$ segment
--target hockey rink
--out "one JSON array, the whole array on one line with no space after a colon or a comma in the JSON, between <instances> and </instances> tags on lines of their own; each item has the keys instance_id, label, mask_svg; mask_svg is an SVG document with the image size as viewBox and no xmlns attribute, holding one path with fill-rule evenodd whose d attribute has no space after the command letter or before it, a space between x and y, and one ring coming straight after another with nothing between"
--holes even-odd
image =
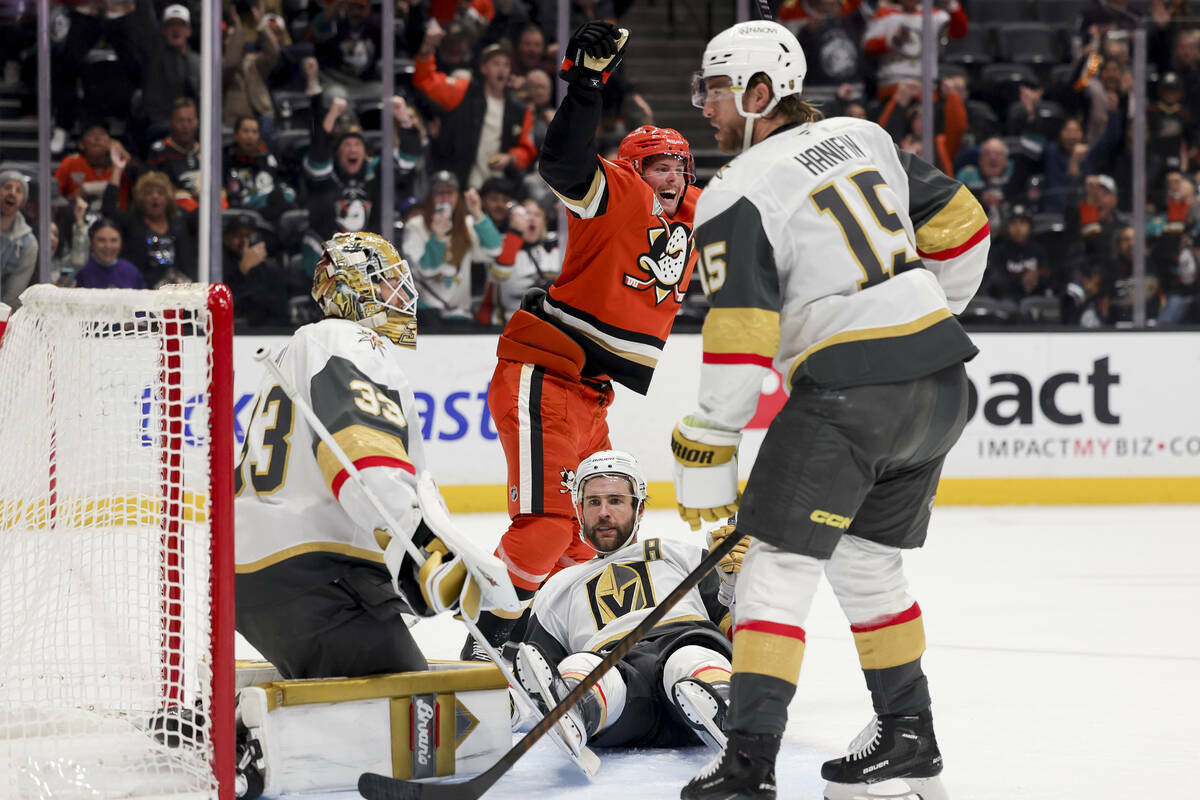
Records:
<instances>
[{"instance_id":1,"label":"hockey rink","mask_svg":"<svg viewBox=\"0 0 1200 800\"><path fill-rule=\"evenodd\" d=\"M929 647L923 661L930 682L937 735L945 761L944 784L954 800L1167 798L1180 792L1180 777L1194 773L1200 635L1200 506L1088 507L945 507L935 511L928 547L906 556L907 574L924 616ZM780 800L821 800L820 762L839 755L872 715L849 630L828 587L822 584L809 620L805 660L778 764ZM591 783L543 740L485 795L490 798L671 798L711 758L707 749L598 751L603 767ZM417 623L413 633L431 658L456 658L466 630L449 616ZM502 514L455 515L461 528L490 546L508 523ZM689 532L673 511L651 511L639 535L685 538ZM355 792L287 797L353 799ZM239 639L239 658L254 655Z\"/></svg>"}]
</instances>

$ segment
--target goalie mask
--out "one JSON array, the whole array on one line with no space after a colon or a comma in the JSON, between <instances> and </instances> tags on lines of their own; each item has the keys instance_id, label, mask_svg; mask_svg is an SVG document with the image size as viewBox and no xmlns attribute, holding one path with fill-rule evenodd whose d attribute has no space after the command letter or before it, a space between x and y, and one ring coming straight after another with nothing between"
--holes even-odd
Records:
<instances>
[{"instance_id":1,"label":"goalie mask","mask_svg":"<svg viewBox=\"0 0 1200 800\"><path fill-rule=\"evenodd\" d=\"M628 453L616 450L606 450L595 453L582 461L576 470L572 491L572 500L580 525L579 537L600 552L605 554L619 549L635 539L647 496L647 484L645 476L635 458ZM600 501L600 496L586 494L589 481L601 477L621 478L626 487L623 494L630 499L633 514L630 532L617 542L603 546L587 537L584 510L587 504Z\"/></svg>"},{"instance_id":2,"label":"goalie mask","mask_svg":"<svg viewBox=\"0 0 1200 800\"><path fill-rule=\"evenodd\" d=\"M339 233L323 244L323 255L314 273L312 296L326 315L354 321L383 335L399 345L415 348L417 332L416 310L417 292L409 266L389 241L379 234L360 232L356 233Z\"/></svg>"},{"instance_id":3,"label":"goalie mask","mask_svg":"<svg viewBox=\"0 0 1200 800\"><path fill-rule=\"evenodd\" d=\"M765 116L773 110L781 98L801 92L807 68L804 53L795 35L778 22L763 20L738 23L723 31L709 41L702 58L702 69L694 73L692 81L693 106L703 108L708 97L706 79L719 76L729 78L732 84L726 89L718 89L713 92L726 91L731 92L738 113L747 120L743 150L749 147L754 119ZM752 78L759 73L766 75L772 92L772 98L760 113L747 112L743 105L744 94Z\"/></svg>"}]
</instances>

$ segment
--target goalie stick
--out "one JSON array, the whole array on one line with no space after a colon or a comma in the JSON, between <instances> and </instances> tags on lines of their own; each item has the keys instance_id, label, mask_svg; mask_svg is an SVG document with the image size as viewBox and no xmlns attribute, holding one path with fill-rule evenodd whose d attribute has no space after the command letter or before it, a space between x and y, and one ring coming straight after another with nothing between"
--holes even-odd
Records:
<instances>
[{"instance_id":1,"label":"goalie stick","mask_svg":"<svg viewBox=\"0 0 1200 800\"><path fill-rule=\"evenodd\" d=\"M428 470L423 470L417 481L417 503L426 524L453 551L460 555L469 572L480 587L482 598L487 598L491 606L513 611L519 610L520 604L507 573L507 568L494 556L475 547L454 527L440 492ZM360 472L271 356L270 348L260 347L254 354L300 411L313 431L327 447L384 521L392 535L401 541L408 553L418 565L425 563L426 555L407 537L399 536L400 527L390 512L361 478ZM540 712L536 704L512 674L501 656L471 620L461 615L461 620L479 645L501 672L518 698L535 714ZM591 779L599 767L599 759L588 747L573 747L572 733L563 725L557 731L562 751Z\"/></svg>"},{"instance_id":2,"label":"goalie stick","mask_svg":"<svg viewBox=\"0 0 1200 800\"><path fill-rule=\"evenodd\" d=\"M554 725L618 662L689 592L740 542L744 535L734 531L721 542L636 626L619 641L600 663L563 697L546 715L495 764L483 773L465 781L450 783L421 783L395 779L372 773L365 773L359 778L358 791L367 800L474 800L480 797L493 785Z\"/></svg>"}]
</instances>

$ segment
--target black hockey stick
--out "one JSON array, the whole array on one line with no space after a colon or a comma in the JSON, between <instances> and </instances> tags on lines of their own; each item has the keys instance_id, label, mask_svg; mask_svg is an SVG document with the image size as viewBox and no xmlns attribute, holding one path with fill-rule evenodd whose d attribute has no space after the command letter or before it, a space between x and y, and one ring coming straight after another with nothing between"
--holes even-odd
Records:
<instances>
[{"instance_id":1,"label":"black hockey stick","mask_svg":"<svg viewBox=\"0 0 1200 800\"><path fill-rule=\"evenodd\" d=\"M640 623L624 636L594 669L590 672L520 740L488 770L466 781L450 783L421 783L395 779L371 773L361 774L357 789L366 800L474 800L480 797L493 785L571 708L664 617L669 610L701 581L745 536L735 530L715 547Z\"/></svg>"}]
</instances>

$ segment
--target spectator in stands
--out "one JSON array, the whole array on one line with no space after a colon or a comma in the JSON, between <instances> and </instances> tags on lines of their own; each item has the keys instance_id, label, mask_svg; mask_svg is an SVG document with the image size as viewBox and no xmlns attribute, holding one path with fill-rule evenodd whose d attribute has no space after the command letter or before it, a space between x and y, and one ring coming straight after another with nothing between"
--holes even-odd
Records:
<instances>
[{"instance_id":1,"label":"spectator in stands","mask_svg":"<svg viewBox=\"0 0 1200 800\"><path fill-rule=\"evenodd\" d=\"M1043 99L1044 91L1039 79L1034 75L1029 75L1021 79L1018 89L1018 97L1008 106L1004 128L1005 136L1027 137L1039 143L1037 155L1041 155L1040 149L1043 145L1047 134L1038 111Z\"/></svg>"},{"instance_id":2,"label":"spectator in stands","mask_svg":"<svg viewBox=\"0 0 1200 800\"><path fill-rule=\"evenodd\" d=\"M1026 206L1016 205L1009 211L1002 235L994 238L989 252L988 265L982 292L992 297L1017 301L1025 297L1046 295L1050 291L1052 267L1046 250L1032 238L1032 214Z\"/></svg>"},{"instance_id":3,"label":"spectator in stands","mask_svg":"<svg viewBox=\"0 0 1200 800\"><path fill-rule=\"evenodd\" d=\"M515 50L512 71L512 75L523 79L530 71L539 70L549 73L555 71L558 66L547 52L545 36L541 28L533 23L528 23L521 28L515 41ZM509 84L518 90L523 84L523 80L520 84Z\"/></svg>"},{"instance_id":4,"label":"spectator in stands","mask_svg":"<svg viewBox=\"0 0 1200 800\"><path fill-rule=\"evenodd\" d=\"M848 83L854 85L861 94L863 77L862 70L862 48L858 29L847 15L856 12L861 0L816 0L810 5L798 2L792 3L792 8L802 13L788 26L793 29L807 59L808 71L805 77L805 86L830 87Z\"/></svg>"},{"instance_id":5,"label":"spectator in stands","mask_svg":"<svg viewBox=\"0 0 1200 800\"><path fill-rule=\"evenodd\" d=\"M258 119L252 116L240 116L234 122L234 140L225 150L223 158L225 196L230 208L244 208L258 212L267 220L274 223L283 212L294 207L296 198L295 191L281 179L278 161L260 137Z\"/></svg>"},{"instance_id":6,"label":"spectator in stands","mask_svg":"<svg viewBox=\"0 0 1200 800\"><path fill-rule=\"evenodd\" d=\"M113 162L114 169L102 203L103 215L115 221L122 235L122 257L136 265L149 288L157 288L164 283L184 283L197 280L196 212L183 212L173 200L174 186L163 172L152 171L142 174L134 184L131 209L124 213L116 206L117 189L128 161L118 155Z\"/></svg>"},{"instance_id":7,"label":"spectator in stands","mask_svg":"<svg viewBox=\"0 0 1200 800\"><path fill-rule=\"evenodd\" d=\"M28 186L26 177L13 169L0 172L0 301L15 309L20 306L19 295L32 281L37 264L38 243L33 230L22 213L28 193Z\"/></svg>"},{"instance_id":8,"label":"spectator in stands","mask_svg":"<svg viewBox=\"0 0 1200 800\"><path fill-rule=\"evenodd\" d=\"M276 116L274 106L268 87L268 80L279 59L281 37L286 33L280 25L278 16L265 14L262 0L257 0L250 8L257 37L257 50L247 50L247 32L237 13L230 14L221 62L223 91L222 108L223 124L233 127L241 117L253 117L258 123L260 138L273 142Z\"/></svg>"},{"instance_id":9,"label":"spectator in stands","mask_svg":"<svg viewBox=\"0 0 1200 800\"><path fill-rule=\"evenodd\" d=\"M545 138L547 128L555 110L552 85L550 74L541 70L533 70L525 75L525 82L521 96L532 108L533 114L533 122L532 137L535 149L540 150Z\"/></svg>"},{"instance_id":10,"label":"spectator in stands","mask_svg":"<svg viewBox=\"0 0 1200 800\"><path fill-rule=\"evenodd\" d=\"M201 180L200 145L197 135L199 124L196 102L187 96L175 99L171 112L169 123L169 135L153 143L146 159L146 168L161 172L169 178L174 188L174 199L184 211L192 211L197 209Z\"/></svg>"},{"instance_id":11,"label":"spectator in stands","mask_svg":"<svg viewBox=\"0 0 1200 800\"><path fill-rule=\"evenodd\" d=\"M72 202L59 208L55 218L51 223L51 281L60 286L73 286L75 276L83 267L90 255L90 245L88 228L90 212L88 203L80 193Z\"/></svg>"},{"instance_id":12,"label":"spectator in stands","mask_svg":"<svg viewBox=\"0 0 1200 800\"><path fill-rule=\"evenodd\" d=\"M1113 258L1117 231L1127 225L1127 217L1117 209L1118 191L1116 181L1109 175L1087 175L1084 184L1084 196L1079 205L1080 232L1084 242L1085 254L1088 261L1094 263L1105 263Z\"/></svg>"},{"instance_id":13,"label":"spectator in stands","mask_svg":"<svg viewBox=\"0 0 1200 800\"><path fill-rule=\"evenodd\" d=\"M505 325L519 307L525 294L531 288L548 288L561 271L562 262L560 249L547 239L546 215L543 209L532 199L511 207L501 251L489 269L488 283L484 293L484 300L476 316L477 320L486 324Z\"/></svg>"},{"instance_id":14,"label":"spectator in stands","mask_svg":"<svg viewBox=\"0 0 1200 800\"><path fill-rule=\"evenodd\" d=\"M894 92L900 81L907 79L921 80L922 20L921 0L900 0L898 5L881 5L867 27L864 37L864 52L878 59L877 81L879 99L886 99ZM945 9L935 9L933 13L935 30L945 26L949 38L962 38L968 31L968 17L958 0L951 0Z\"/></svg>"},{"instance_id":15,"label":"spectator in stands","mask_svg":"<svg viewBox=\"0 0 1200 800\"><path fill-rule=\"evenodd\" d=\"M1135 287L1138 282L1133 273L1134 228L1125 225L1118 230L1114 250L1108 254L1106 268L1112 291L1109 315L1109 322L1131 322L1133 317ZM1162 308L1162 295L1160 291L1160 277L1152 268L1149 262L1143 282L1145 295L1145 315L1147 320L1155 320Z\"/></svg>"},{"instance_id":16,"label":"spectator in stands","mask_svg":"<svg viewBox=\"0 0 1200 800\"><path fill-rule=\"evenodd\" d=\"M1178 31L1175 35L1172 51L1172 70L1178 74L1186 92L1185 101L1188 107L1194 109L1200 108L1200 28L1191 28Z\"/></svg>"},{"instance_id":17,"label":"spectator in stands","mask_svg":"<svg viewBox=\"0 0 1200 800\"><path fill-rule=\"evenodd\" d=\"M1164 295L1163 306L1158 316L1158 324L1176 324L1191 321L1199 309L1194 306L1197 292L1197 265L1192 245L1200 231L1200 215L1196 198L1196 189L1192 181L1178 171L1173 171L1166 178L1167 195L1165 212L1154 215L1149 221L1147 235L1149 240L1148 269L1154 268Z\"/></svg>"},{"instance_id":18,"label":"spectator in stands","mask_svg":"<svg viewBox=\"0 0 1200 800\"><path fill-rule=\"evenodd\" d=\"M1042 200L1042 208L1046 211L1062 213L1070 204L1076 203L1083 177L1082 166L1089 148L1083 141L1083 127L1078 117L1069 117L1064 122L1055 141L1049 143L1044 151L1042 166L1044 177Z\"/></svg>"},{"instance_id":19,"label":"spectator in stands","mask_svg":"<svg viewBox=\"0 0 1200 800\"><path fill-rule=\"evenodd\" d=\"M1128 0L1087 0L1080 17L1080 32L1086 42L1100 40L1113 30L1128 30L1137 26L1139 17L1128 8Z\"/></svg>"},{"instance_id":20,"label":"spectator in stands","mask_svg":"<svg viewBox=\"0 0 1200 800\"><path fill-rule=\"evenodd\" d=\"M920 84L913 80L903 80L884 104L877 122L886 129L905 151L924 157L920 151L922 144ZM937 157L934 163L949 175L954 173L953 164L967 126L967 112L957 92L945 92L937 97L935 114L940 112L942 133L935 135Z\"/></svg>"},{"instance_id":21,"label":"spectator in stands","mask_svg":"<svg viewBox=\"0 0 1200 800\"><path fill-rule=\"evenodd\" d=\"M99 212L101 201L112 170L110 150L116 147L127 159L129 155L121 143L111 138L107 128L103 123L96 122L86 126L78 142L79 152L65 157L54 174L62 197L73 199L81 196L93 212ZM127 176L119 190L118 201L119 207L123 210L128 209L131 182Z\"/></svg>"},{"instance_id":22,"label":"spectator in stands","mask_svg":"<svg viewBox=\"0 0 1200 800\"><path fill-rule=\"evenodd\" d=\"M508 231L510 213L518 196L519 192L513 183L502 178L491 178L483 184L479 191L483 211L492 221L499 233L503 234Z\"/></svg>"},{"instance_id":23,"label":"spectator in stands","mask_svg":"<svg viewBox=\"0 0 1200 800\"><path fill-rule=\"evenodd\" d=\"M444 28L454 25L464 30L471 41L477 40L492 19L493 11L491 0L430 0L430 16Z\"/></svg>"},{"instance_id":24,"label":"spectator in stands","mask_svg":"<svg viewBox=\"0 0 1200 800\"><path fill-rule=\"evenodd\" d=\"M471 261L491 261L500 252L501 237L490 217L485 214L479 194L473 188L460 193L458 177L444 169L432 175L429 195L413 211L405 221L402 250L409 262L420 291L420 308L435 310L442 320L467 320L471 318Z\"/></svg>"},{"instance_id":25,"label":"spectator in stands","mask_svg":"<svg viewBox=\"0 0 1200 800\"><path fill-rule=\"evenodd\" d=\"M1002 139L994 137L983 142L979 149L978 164L969 164L959 169L955 177L973 193L989 215L989 220L995 228L1001 225L1003 207L1024 201L1025 184L1015 173L1013 162L1009 157L1008 147Z\"/></svg>"},{"instance_id":26,"label":"spectator in stands","mask_svg":"<svg viewBox=\"0 0 1200 800\"><path fill-rule=\"evenodd\" d=\"M618 70L609 76L601 91L602 113L602 130L620 139L630 130L640 125L654 125L654 112L650 105L640 93L637 86L629 75L627 70Z\"/></svg>"},{"instance_id":27,"label":"spectator in stands","mask_svg":"<svg viewBox=\"0 0 1200 800\"><path fill-rule=\"evenodd\" d=\"M120 257L122 249L122 236L115 222L106 218L102 218L90 226L88 233L90 241L90 257L76 276L74 285L80 288L97 288L145 289L146 285L142 274L134 264Z\"/></svg>"},{"instance_id":28,"label":"spectator in stands","mask_svg":"<svg viewBox=\"0 0 1200 800\"><path fill-rule=\"evenodd\" d=\"M305 235L303 264L307 275L311 275L322 253L322 244L338 232L379 231L381 217L378 206L380 173L380 157L368 153L363 130L355 121L341 119L348 106L346 97L334 97L323 117L318 112L320 94L310 96L313 107L313 141L303 161L311 230ZM401 200L411 194L411 184L422 146L420 132L413 115L406 102L398 95L393 97L392 117L397 126L396 148L389 159L396 169L395 184L396 199Z\"/></svg>"},{"instance_id":29,"label":"spectator in stands","mask_svg":"<svg viewBox=\"0 0 1200 800\"><path fill-rule=\"evenodd\" d=\"M294 275L283 267L270 255L262 233L267 224L256 212L245 210L231 210L223 213L223 279L233 294L234 308L239 317L244 317L251 327L274 326L290 326L289 301L292 296L302 294L311 283L298 269Z\"/></svg>"},{"instance_id":30,"label":"spectator in stands","mask_svg":"<svg viewBox=\"0 0 1200 800\"><path fill-rule=\"evenodd\" d=\"M503 41L514 42L519 40L521 32L527 24L531 22L529 13L523 0L494 0L494 12L491 20L480 35L477 43L480 48Z\"/></svg>"},{"instance_id":31,"label":"spectator in stands","mask_svg":"<svg viewBox=\"0 0 1200 800\"><path fill-rule=\"evenodd\" d=\"M1065 324L1089 328L1097 328L1108 324L1109 318L1111 284L1107 277L1105 268L1098 264L1090 263L1084 265L1073 278L1062 298L1062 317Z\"/></svg>"},{"instance_id":32,"label":"spectator in stands","mask_svg":"<svg viewBox=\"0 0 1200 800\"><path fill-rule=\"evenodd\" d=\"M114 26L112 46L127 60L132 62L142 79L142 113L149 123L145 131L145 141L154 141L165 133L178 97L198 98L200 90L200 62L198 54L191 50L188 43L192 33L190 12L186 6L179 4L168 5L163 11L161 27L156 20L153 0L137 0L136 10L125 17L123 25Z\"/></svg>"},{"instance_id":33,"label":"spectator in stands","mask_svg":"<svg viewBox=\"0 0 1200 800\"><path fill-rule=\"evenodd\" d=\"M537 154L531 135L533 120L532 110L518 99L507 87L511 66L510 52L504 44L490 45L481 52L477 76L467 80L451 78L436 68L433 54L443 34L432 25L428 30L415 60L414 87L444 111L438 134L433 137L430 152L433 169L453 171L462 186L478 188L491 176L505 176L515 179L528 169Z\"/></svg>"},{"instance_id":34,"label":"spectator in stands","mask_svg":"<svg viewBox=\"0 0 1200 800\"><path fill-rule=\"evenodd\" d=\"M1149 148L1158 156L1165 170L1187 170L1189 152L1199 144L1197 137L1197 115L1200 109L1192 109L1183 104L1184 92L1182 83L1177 73L1169 72L1160 77L1157 88L1159 98L1147 108L1147 139Z\"/></svg>"},{"instance_id":35,"label":"spectator in stands","mask_svg":"<svg viewBox=\"0 0 1200 800\"><path fill-rule=\"evenodd\" d=\"M336 70L336 79L340 82L360 83L379 80L378 67L381 32L378 23L371 15L369 0L332 0L311 20L310 34L316 46L317 58L326 69Z\"/></svg>"}]
</instances>

